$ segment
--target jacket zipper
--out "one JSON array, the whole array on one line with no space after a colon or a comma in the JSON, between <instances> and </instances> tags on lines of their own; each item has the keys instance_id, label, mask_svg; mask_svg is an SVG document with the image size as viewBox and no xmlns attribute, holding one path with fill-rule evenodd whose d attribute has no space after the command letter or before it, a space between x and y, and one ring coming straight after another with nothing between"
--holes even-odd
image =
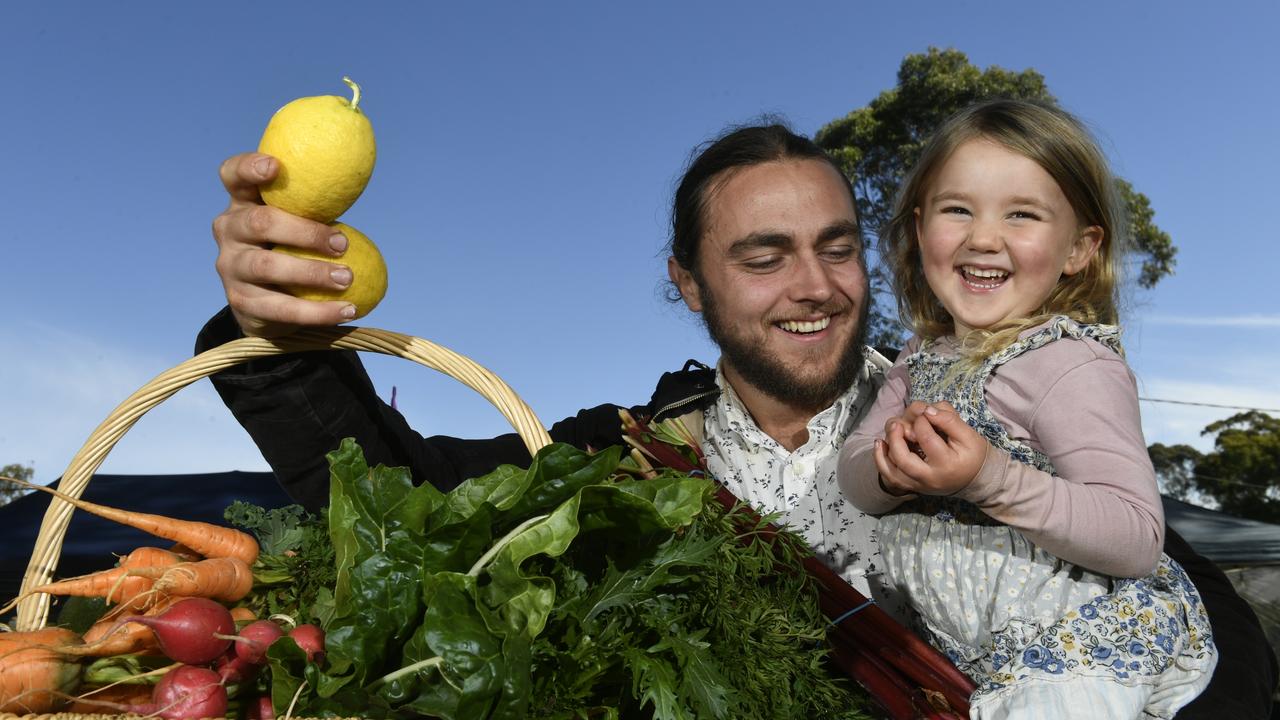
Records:
<instances>
[{"instance_id":1,"label":"jacket zipper","mask_svg":"<svg viewBox=\"0 0 1280 720\"><path fill-rule=\"evenodd\" d=\"M657 418L675 409L691 404L696 401L710 396L717 395L721 390L717 388L693 395L668 404L654 413L652 417Z\"/></svg>"}]
</instances>

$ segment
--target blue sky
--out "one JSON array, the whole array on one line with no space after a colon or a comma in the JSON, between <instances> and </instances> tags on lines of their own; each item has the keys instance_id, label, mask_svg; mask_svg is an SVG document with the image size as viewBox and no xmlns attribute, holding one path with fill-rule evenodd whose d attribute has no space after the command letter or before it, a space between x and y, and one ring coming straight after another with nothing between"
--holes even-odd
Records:
<instances>
[{"instance_id":1,"label":"blue sky","mask_svg":"<svg viewBox=\"0 0 1280 720\"><path fill-rule=\"evenodd\" d=\"M1280 159L1277 137L1280 5L1273 3L1083 2L1072 4L1014 2L893 4L721 2L551 3L305 3L25 2L6 3L0 58L6 71L5 162L0 184L7 312L0 322L0 463L33 463L40 481L55 479L96 425L133 390L190 355L196 330L223 304L209 224L226 203L215 173L223 157L254 148L272 111L297 96L344 93L343 74L359 81L380 149L369 189L343 219L374 239L390 263L391 287L384 304L360 323L425 337L470 356L507 380L548 424L587 404L645 401L657 375L693 356L712 363L717 356L694 318L661 300L668 199L691 148L729 124L779 112L807 135L892 87L902 57L935 46L962 49L976 65L1039 70L1060 102L1094 127L1119 173L1151 198L1157 220L1180 248L1176 275L1133 297L1126 320L1126 345L1144 397L1280 409L1275 376L1280 345L1274 178ZM187 388L144 417L106 459L105 472L168 473L265 469L264 462L205 381ZM448 379L401 359L371 358L368 365L382 395L396 385L401 409L424 434L489 435L506 429L495 409ZM1144 402L1147 441L1205 443L1198 431L1232 411Z\"/></svg>"}]
</instances>

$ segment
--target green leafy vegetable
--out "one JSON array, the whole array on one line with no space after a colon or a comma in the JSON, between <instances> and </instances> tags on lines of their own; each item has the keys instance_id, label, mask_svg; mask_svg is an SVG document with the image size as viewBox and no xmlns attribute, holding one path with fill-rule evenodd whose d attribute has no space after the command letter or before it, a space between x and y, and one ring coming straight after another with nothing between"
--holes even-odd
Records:
<instances>
[{"instance_id":1,"label":"green leafy vegetable","mask_svg":"<svg viewBox=\"0 0 1280 720\"><path fill-rule=\"evenodd\" d=\"M775 552L758 543L739 543L740 525L711 501L711 482L670 471L640 481L624 471L619 448L591 454L560 444L542 449L527 470L506 466L444 494L428 486L414 486L405 469L368 468L358 446L348 439L329 457L333 481L326 523L292 511L277 513L238 508L231 515L272 542L260 565L284 565L280 557L327 556L332 568L327 591L286 596L278 585L254 591L253 602L267 607L297 601L294 612L324 618L327 659L313 664L286 642L269 650L273 701L301 716L484 718L831 718L860 718L861 694L825 668L825 625L807 574L775 574Z\"/></svg>"}]
</instances>

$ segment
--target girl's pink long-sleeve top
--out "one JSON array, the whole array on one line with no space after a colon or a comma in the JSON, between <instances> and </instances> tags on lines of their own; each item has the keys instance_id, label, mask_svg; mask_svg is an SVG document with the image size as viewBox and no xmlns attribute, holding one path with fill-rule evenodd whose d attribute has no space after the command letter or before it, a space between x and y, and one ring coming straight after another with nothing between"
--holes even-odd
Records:
<instances>
[{"instance_id":1,"label":"girl's pink long-sleeve top","mask_svg":"<svg viewBox=\"0 0 1280 720\"><path fill-rule=\"evenodd\" d=\"M1012 437L1045 453L1053 462L1057 477L1010 458L1008 453L989 446L983 466L971 483L954 496L975 504L989 516L1016 529L1040 547L1069 562L1115 577L1141 577L1154 570L1163 548L1164 522L1161 502L1141 428L1135 377L1121 357L1092 339L1062 339L1016 357L994 371L985 385L988 407ZM883 491L873 456L874 439L883 438L885 421L901 414L909 395L907 367L901 361L918 349L919 339L912 339L889 372L871 410L842 448L837 477L843 494L862 511L882 515L915 495L896 496ZM954 352L954 340L944 339L933 346L935 352Z\"/></svg>"}]
</instances>

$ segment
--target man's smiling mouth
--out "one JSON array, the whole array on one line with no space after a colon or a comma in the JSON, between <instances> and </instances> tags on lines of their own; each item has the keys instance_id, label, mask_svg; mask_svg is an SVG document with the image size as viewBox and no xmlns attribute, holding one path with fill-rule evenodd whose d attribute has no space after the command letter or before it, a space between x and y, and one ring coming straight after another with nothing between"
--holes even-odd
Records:
<instances>
[{"instance_id":1,"label":"man's smiling mouth","mask_svg":"<svg viewBox=\"0 0 1280 720\"><path fill-rule=\"evenodd\" d=\"M978 290L991 290L997 288L1003 284L1011 274L1009 271L990 268L980 268L966 265L958 268L965 284Z\"/></svg>"},{"instance_id":2,"label":"man's smiling mouth","mask_svg":"<svg viewBox=\"0 0 1280 720\"><path fill-rule=\"evenodd\" d=\"M795 334L810 334L818 332L829 326L831 319L829 315L818 320L812 321L798 321L790 320L777 323L776 326L787 332Z\"/></svg>"}]
</instances>

